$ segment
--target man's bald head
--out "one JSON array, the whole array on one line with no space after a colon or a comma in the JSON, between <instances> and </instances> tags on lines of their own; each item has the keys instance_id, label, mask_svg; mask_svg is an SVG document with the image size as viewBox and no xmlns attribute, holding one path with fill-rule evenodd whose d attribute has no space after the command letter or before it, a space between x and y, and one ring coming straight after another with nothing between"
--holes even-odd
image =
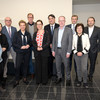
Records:
<instances>
[{"instance_id":1,"label":"man's bald head","mask_svg":"<svg viewBox=\"0 0 100 100\"><path fill-rule=\"evenodd\" d=\"M12 22L11 18L10 17L6 17L5 20L5 25L9 27L11 26Z\"/></svg>"}]
</instances>

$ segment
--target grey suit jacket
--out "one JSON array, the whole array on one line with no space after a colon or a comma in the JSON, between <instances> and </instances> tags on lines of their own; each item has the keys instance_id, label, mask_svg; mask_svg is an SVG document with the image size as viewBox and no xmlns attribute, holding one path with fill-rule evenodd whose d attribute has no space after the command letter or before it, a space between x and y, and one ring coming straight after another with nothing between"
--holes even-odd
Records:
<instances>
[{"instance_id":1,"label":"grey suit jacket","mask_svg":"<svg viewBox=\"0 0 100 100\"><path fill-rule=\"evenodd\" d=\"M64 55L66 55L66 53L71 53L72 49L72 44L73 36L72 29L71 29L67 27L65 27L62 39L61 43L61 47ZM58 36L59 28L56 28L54 32L53 40L52 45L52 51L56 52L54 53L57 54L57 50L58 40Z\"/></svg>"},{"instance_id":2,"label":"grey suit jacket","mask_svg":"<svg viewBox=\"0 0 100 100\"><path fill-rule=\"evenodd\" d=\"M11 33L11 39L8 32L6 28L6 27L5 25L2 29L2 33L6 35L9 46L8 50L10 50L10 49L12 45L13 38L14 34L18 31L17 30L15 27L11 26L11 31L12 35Z\"/></svg>"}]
</instances>

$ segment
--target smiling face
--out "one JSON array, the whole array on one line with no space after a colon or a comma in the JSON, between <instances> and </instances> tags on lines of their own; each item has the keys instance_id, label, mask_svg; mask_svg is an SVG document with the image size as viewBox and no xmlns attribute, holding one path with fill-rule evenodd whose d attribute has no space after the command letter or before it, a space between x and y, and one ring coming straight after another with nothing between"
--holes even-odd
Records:
<instances>
[{"instance_id":1,"label":"smiling face","mask_svg":"<svg viewBox=\"0 0 100 100\"><path fill-rule=\"evenodd\" d=\"M77 17L73 17L71 18L72 24L76 24L78 20L78 18Z\"/></svg>"},{"instance_id":2,"label":"smiling face","mask_svg":"<svg viewBox=\"0 0 100 100\"><path fill-rule=\"evenodd\" d=\"M95 22L93 18L89 18L87 22L88 26L91 27L95 24Z\"/></svg>"},{"instance_id":3,"label":"smiling face","mask_svg":"<svg viewBox=\"0 0 100 100\"><path fill-rule=\"evenodd\" d=\"M43 25L39 20L36 24L37 24L37 29L40 30L42 29Z\"/></svg>"},{"instance_id":4,"label":"smiling face","mask_svg":"<svg viewBox=\"0 0 100 100\"><path fill-rule=\"evenodd\" d=\"M20 26L21 31L25 31L26 27L26 24L24 23L20 23L19 28Z\"/></svg>"},{"instance_id":5,"label":"smiling face","mask_svg":"<svg viewBox=\"0 0 100 100\"><path fill-rule=\"evenodd\" d=\"M49 16L48 21L49 19L49 24L53 25L55 22L55 18L51 16Z\"/></svg>"},{"instance_id":6,"label":"smiling face","mask_svg":"<svg viewBox=\"0 0 100 100\"><path fill-rule=\"evenodd\" d=\"M34 17L32 14L30 14L26 17L28 18L28 21L31 25L33 23Z\"/></svg>"},{"instance_id":7,"label":"smiling face","mask_svg":"<svg viewBox=\"0 0 100 100\"><path fill-rule=\"evenodd\" d=\"M76 30L78 34L82 34L83 31L82 26L78 26Z\"/></svg>"},{"instance_id":8,"label":"smiling face","mask_svg":"<svg viewBox=\"0 0 100 100\"><path fill-rule=\"evenodd\" d=\"M65 17L61 16L60 16L58 20L60 27L64 27L65 25Z\"/></svg>"},{"instance_id":9,"label":"smiling face","mask_svg":"<svg viewBox=\"0 0 100 100\"><path fill-rule=\"evenodd\" d=\"M11 26L12 22L11 18L10 17L6 17L5 20L5 25L9 27Z\"/></svg>"}]
</instances>

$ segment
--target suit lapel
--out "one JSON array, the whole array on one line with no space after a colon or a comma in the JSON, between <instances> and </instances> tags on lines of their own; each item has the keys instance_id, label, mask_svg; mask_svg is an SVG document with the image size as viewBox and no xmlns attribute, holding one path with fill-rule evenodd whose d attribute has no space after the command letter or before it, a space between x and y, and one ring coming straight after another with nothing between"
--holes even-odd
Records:
<instances>
[{"instance_id":1,"label":"suit lapel","mask_svg":"<svg viewBox=\"0 0 100 100\"><path fill-rule=\"evenodd\" d=\"M4 33L7 33L7 37L10 38L9 34L5 25L5 30L6 32Z\"/></svg>"}]
</instances>

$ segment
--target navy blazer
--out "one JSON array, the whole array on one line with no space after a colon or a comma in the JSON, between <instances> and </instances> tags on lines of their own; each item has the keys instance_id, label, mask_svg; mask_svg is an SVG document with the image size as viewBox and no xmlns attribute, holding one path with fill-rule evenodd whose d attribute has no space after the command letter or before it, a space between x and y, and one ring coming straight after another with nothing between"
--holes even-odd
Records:
<instances>
[{"instance_id":1,"label":"navy blazer","mask_svg":"<svg viewBox=\"0 0 100 100\"><path fill-rule=\"evenodd\" d=\"M44 30L48 31L48 32L50 36L50 43L52 43L53 37L53 35L51 33L50 24L49 24L45 26L44 29ZM54 30L59 27L59 24L55 23L55 25Z\"/></svg>"},{"instance_id":2,"label":"navy blazer","mask_svg":"<svg viewBox=\"0 0 100 100\"><path fill-rule=\"evenodd\" d=\"M22 35L21 31L18 31L18 32L14 34L13 40L12 44L15 52L18 53L25 53L30 51L30 48L26 49L21 49L21 46L23 46L22 39ZM27 36L27 44L31 46L32 44L31 36L30 33L29 34L26 30L25 32L25 36Z\"/></svg>"},{"instance_id":3,"label":"navy blazer","mask_svg":"<svg viewBox=\"0 0 100 100\"><path fill-rule=\"evenodd\" d=\"M17 30L15 27L11 26L11 37L10 37L8 32L6 28L6 27L5 25L2 29L2 33L6 35L9 46L8 51L9 51L12 46L12 42L14 34L18 31Z\"/></svg>"}]
</instances>

